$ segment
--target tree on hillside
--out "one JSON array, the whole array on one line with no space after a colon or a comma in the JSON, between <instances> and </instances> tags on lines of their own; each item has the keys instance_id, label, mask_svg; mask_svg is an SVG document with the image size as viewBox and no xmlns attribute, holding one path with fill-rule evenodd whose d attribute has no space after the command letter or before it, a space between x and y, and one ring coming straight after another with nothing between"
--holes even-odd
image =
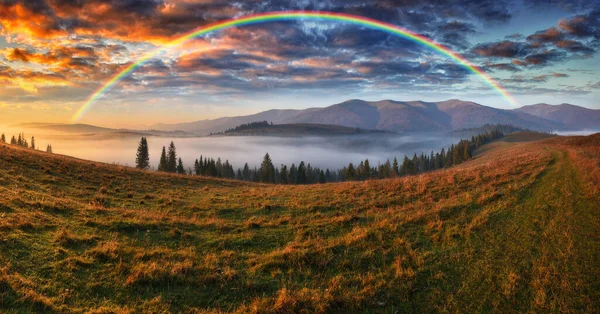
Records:
<instances>
[{"instance_id":1,"label":"tree on hillside","mask_svg":"<svg viewBox=\"0 0 600 314\"><path fill-rule=\"evenodd\" d=\"M143 169L147 169L150 167L149 160L149 150L147 141L145 137L142 137L138 146L136 157L136 168Z\"/></svg>"},{"instance_id":2,"label":"tree on hillside","mask_svg":"<svg viewBox=\"0 0 600 314\"><path fill-rule=\"evenodd\" d=\"M402 165L400 169L400 175L404 176L413 174L416 172L414 164L405 154Z\"/></svg>"},{"instance_id":3,"label":"tree on hillside","mask_svg":"<svg viewBox=\"0 0 600 314\"><path fill-rule=\"evenodd\" d=\"M325 174L323 170L321 170L319 176L319 183L326 183L327 181Z\"/></svg>"},{"instance_id":4,"label":"tree on hillside","mask_svg":"<svg viewBox=\"0 0 600 314\"><path fill-rule=\"evenodd\" d=\"M364 173L363 178L364 179L371 179L372 174L372 170L368 159L365 159L363 168L364 168L365 175Z\"/></svg>"},{"instance_id":5,"label":"tree on hillside","mask_svg":"<svg viewBox=\"0 0 600 314\"><path fill-rule=\"evenodd\" d=\"M31 147L32 149L36 149L35 143L35 139L32 135L31 142Z\"/></svg>"},{"instance_id":6,"label":"tree on hillside","mask_svg":"<svg viewBox=\"0 0 600 314\"><path fill-rule=\"evenodd\" d=\"M13 135L11 139L11 142L9 142L13 145L19 144L18 143L14 135Z\"/></svg>"},{"instance_id":7,"label":"tree on hillside","mask_svg":"<svg viewBox=\"0 0 600 314\"><path fill-rule=\"evenodd\" d=\"M301 161L301 162L298 167L296 175L297 178L296 181L297 184L305 184L307 183L306 168L304 161Z\"/></svg>"},{"instance_id":8,"label":"tree on hillside","mask_svg":"<svg viewBox=\"0 0 600 314\"><path fill-rule=\"evenodd\" d=\"M23 140L21 135L20 133L18 134L17 145L22 146L23 146Z\"/></svg>"},{"instance_id":9,"label":"tree on hillside","mask_svg":"<svg viewBox=\"0 0 600 314\"><path fill-rule=\"evenodd\" d=\"M399 175L399 167L398 162L396 157L394 157L392 169L392 176L394 176L394 177Z\"/></svg>"},{"instance_id":10,"label":"tree on hillside","mask_svg":"<svg viewBox=\"0 0 600 314\"><path fill-rule=\"evenodd\" d=\"M274 166L270 157L268 153L266 153L261 164L261 166L259 170L259 178L260 182L273 183L275 182L275 171Z\"/></svg>"},{"instance_id":11,"label":"tree on hillside","mask_svg":"<svg viewBox=\"0 0 600 314\"><path fill-rule=\"evenodd\" d=\"M49 153L53 153L52 148L52 147L49 143L47 146L46 152Z\"/></svg>"},{"instance_id":12,"label":"tree on hillside","mask_svg":"<svg viewBox=\"0 0 600 314\"><path fill-rule=\"evenodd\" d=\"M186 171L183 165L182 160L179 156L178 161L178 163L176 169L177 173L180 174L186 174Z\"/></svg>"},{"instance_id":13,"label":"tree on hillside","mask_svg":"<svg viewBox=\"0 0 600 314\"><path fill-rule=\"evenodd\" d=\"M354 165L351 163L349 163L348 167L345 174L347 180L355 180L356 178L356 171Z\"/></svg>"},{"instance_id":14,"label":"tree on hillside","mask_svg":"<svg viewBox=\"0 0 600 314\"><path fill-rule=\"evenodd\" d=\"M280 175L281 184L287 184L289 180L288 175L288 170L287 166L282 164L281 166Z\"/></svg>"},{"instance_id":15,"label":"tree on hillside","mask_svg":"<svg viewBox=\"0 0 600 314\"><path fill-rule=\"evenodd\" d=\"M167 166L167 159L166 150L164 146L163 146L158 167L158 171L162 171L164 172L168 171Z\"/></svg>"},{"instance_id":16,"label":"tree on hillside","mask_svg":"<svg viewBox=\"0 0 600 314\"><path fill-rule=\"evenodd\" d=\"M247 163L246 162L242 171L242 176L243 180L248 181L252 180L251 179L251 176L250 169Z\"/></svg>"},{"instance_id":17,"label":"tree on hillside","mask_svg":"<svg viewBox=\"0 0 600 314\"><path fill-rule=\"evenodd\" d=\"M172 140L169 146L167 156L167 169L165 169L169 172L175 173L177 170L177 160L176 149L174 144Z\"/></svg>"},{"instance_id":18,"label":"tree on hillside","mask_svg":"<svg viewBox=\"0 0 600 314\"><path fill-rule=\"evenodd\" d=\"M0 142L5 143L6 143L6 137L4 133L3 132L0 138Z\"/></svg>"}]
</instances>

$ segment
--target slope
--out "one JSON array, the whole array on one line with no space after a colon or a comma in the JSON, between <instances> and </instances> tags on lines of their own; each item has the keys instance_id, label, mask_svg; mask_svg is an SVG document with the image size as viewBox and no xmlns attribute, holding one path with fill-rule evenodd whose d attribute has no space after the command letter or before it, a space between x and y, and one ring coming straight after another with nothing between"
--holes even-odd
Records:
<instances>
[{"instance_id":1,"label":"slope","mask_svg":"<svg viewBox=\"0 0 600 314\"><path fill-rule=\"evenodd\" d=\"M307 186L274 186L153 173L48 154L0 144L0 310L10 313L33 311L60 312L165 312L212 311L235 312L516 312L600 311L600 269L595 266L600 254L600 215L595 206L598 202L600 150L596 144L600 136L584 138L561 138L527 143L511 142L458 167L418 176L389 180Z\"/></svg>"}]
</instances>

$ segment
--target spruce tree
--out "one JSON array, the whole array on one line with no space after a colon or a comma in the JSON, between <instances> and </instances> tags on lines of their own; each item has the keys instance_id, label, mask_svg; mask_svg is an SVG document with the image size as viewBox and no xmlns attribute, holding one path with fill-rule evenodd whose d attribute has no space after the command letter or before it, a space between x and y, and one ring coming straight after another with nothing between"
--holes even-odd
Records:
<instances>
[{"instance_id":1,"label":"spruce tree","mask_svg":"<svg viewBox=\"0 0 600 314\"><path fill-rule=\"evenodd\" d=\"M323 171L324 170L321 170L319 176L319 183L321 183L322 184L327 182L325 174Z\"/></svg>"},{"instance_id":2,"label":"spruce tree","mask_svg":"<svg viewBox=\"0 0 600 314\"><path fill-rule=\"evenodd\" d=\"M169 172L175 173L177 170L177 159L176 150L175 146L173 142L171 142L168 149L167 158L167 169L165 169Z\"/></svg>"},{"instance_id":3,"label":"spruce tree","mask_svg":"<svg viewBox=\"0 0 600 314\"><path fill-rule=\"evenodd\" d=\"M249 167L247 163L245 163L242 173L242 177L244 181L251 181L251 172Z\"/></svg>"},{"instance_id":4,"label":"spruce tree","mask_svg":"<svg viewBox=\"0 0 600 314\"><path fill-rule=\"evenodd\" d=\"M166 150L164 146L163 146L158 167L158 171L162 171L164 172L168 171L167 158Z\"/></svg>"},{"instance_id":5,"label":"spruce tree","mask_svg":"<svg viewBox=\"0 0 600 314\"><path fill-rule=\"evenodd\" d=\"M35 139L32 135L31 142L31 149L36 149L35 143Z\"/></svg>"},{"instance_id":6,"label":"spruce tree","mask_svg":"<svg viewBox=\"0 0 600 314\"><path fill-rule=\"evenodd\" d=\"M53 152L52 150L52 146L49 144L48 143L46 151L47 153L51 153Z\"/></svg>"},{"instance_id":7,"label":"spruce tree","mask_svg":"<svg viewBox=\"0 0 600 314\"><path fill-rule=\"evenodd\" d=\"M346 170L346 175L345 173L346 179L347 180L355 180L356 178L356 171L354 165L351 163L349 163L348 167Z\"/></svg>"},{"instance_id":8,"label":"spruce tree","mask_svg":"<svg viewBox=\"0 0 600 314\"><path fill-rule=\"evenodd\" d=\"M366 179L370 179L372 175L372 170L368 159L365 159L364 164L364 169L365 173L364 178Z\"/></svg>"},{"instance_id":9,"label":"spruce tree","mask_svg":"<svg viewBox=\"0 0 600 314\"><path fill-rule=\"evenodd\" d=\"M399 174L399 167L398 162L396 157L394 157L394 159L392 169L392 176L398 176Z\"/></svg>"},{"instance_id":10,"label":"spruce tree","mask_svg":"<svg viewBox=\"0 0 600 314\"><path fill-rule=\"evenodd\" d=\"M270 157L268 153L266 153L261 164L261 166L259 170L259 178L260 182L267 183L274 183L275 181L275 173L274 166Z\"/></svg>"},{"instance_id":11,"label":"spruce tree","mask_svg":"<svg viewBox=\"0 0 600 314\"><path fill-rule=\"evenodd\" d=\"M147 141L145 137L142 137L138 146L136 157L136 168L143 169L147 169L150 167L149 160L149 150Z\"/></svg>"},{"instance_id":12,"label":"spruce tree","mask_svg":"<svg viewBox=\"0 0 600 314\"><path fill-rule=\"evenodd\" d=\"M299 184L305 184L307 183L306 168L304 161L301 161L301 162L298 167L297 172L297 176L296 183Z\"/></svg>"},{"instance_id":13,"label":"spruce tree","mask_svg":"<svg viewBox=\"0 0 600 314\"><path fill-rule=\"evenodd\" d=\"M4 133L3 132L0 138L0 142L5 143L6 143L6 137Z\"/></svg>"},{"instance_id":14,"label":"spruce tree","mask_svg":"<svg viewBox=\"0 0 600 314\"><path fill-rule=\"evenodd\" d=\"M11 139L11 144L14 145L18 144L16 139L14 135L13 135Z\"/></svg>"},{"instance_id":15,"label":"spruce tree","mask_svg":"<svg viewBox=\"0 0 600 314\"><path fill-rule=\"evenodd\" d=\"M287 184L289 179L288 178L288 171L287 166L282 164L281 167L280 176L281 184Z\"/></svg>"},{"instance_id":16,"label":"spruce tree","mask_svg":"<svg viewBox=\"0 0 600 314\"><path fill-rule=\"evenodd\" d=\"M186 172L182 162L182 159L180 158L178 158L178 163L176 169L177 173L180 174L186 174Z\"/></svg>"}]
</instances>

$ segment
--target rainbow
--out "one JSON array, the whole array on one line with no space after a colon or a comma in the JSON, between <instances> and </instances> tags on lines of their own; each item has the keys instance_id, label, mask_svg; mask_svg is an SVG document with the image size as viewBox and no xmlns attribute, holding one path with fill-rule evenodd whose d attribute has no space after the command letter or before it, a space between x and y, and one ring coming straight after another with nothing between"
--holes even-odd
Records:
<instances>
[{"instance_id":1,"label":"rainbow","mask_svg":"<svg viewBox=\"0 0 600 314\"><path fill-rule=\"evenodd\" d=\"M448 48L425 37L398 26L369 18L342 13L307 11L284 11L255 14L239 17L218 22L198 28L162 46L156 48L149 52L133 63L123 69L97 89L85 102L72 118L72 122L79 121L101 95L138 67L167 49L174 47L194 38L213 32L229 28L275 21L296 20L318 20L340 22L358 25L367 28L383 31L423 45L446 56L478 76L512 105L516 106L517 102L501 85L482 70L463 57Z\"/></svg>"}]
</instances>

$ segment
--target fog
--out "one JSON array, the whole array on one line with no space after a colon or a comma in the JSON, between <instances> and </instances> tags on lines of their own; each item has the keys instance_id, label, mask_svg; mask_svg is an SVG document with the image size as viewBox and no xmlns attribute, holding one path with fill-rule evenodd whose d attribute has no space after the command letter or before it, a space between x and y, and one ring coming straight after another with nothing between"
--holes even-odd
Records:
<instances>
[{"instance_id":1,"label":"fog","mask_svg":"<svg viewBox=\"0 0 600 314\"><path fill-rule=\"evenodd\" d=\"M231 136L186 138L147 137L150 150L150 161L153 169L157 167L162 147L174 141L178 157L181 157L186 168L193 166L194 160L200 157L220 158L233 164L235 169L240 168L247 162L252 167L259 167L265 153L269 153L275 165L307 162L316 167L338 169L351 162L356 163L368 158L372 165L397 157L402 158L405 154L411 156L416 153L436 151L458 141L458 138L442 134L414 134L408 135L386 134L376 134L372 135L337 136L329 137L263 137L247 136L235 137ZM131 136L99 134L95 135L46 134L29 130L25 134L28 141L35 135L37 149L45 150L47 144L51 144L54 153L71 156L83 159L130 166L134 165L139 136ZM0 132L6 133L8 142L13 135L19 134L17 130L2 128Z\"/></svg>"},{"instance_id":2,"label":"fog","mask_svg":"<svg viewBox=\"0 0 600 314\"><path fill-rule=\"evenodd\" d=\"M583 130L579 131L557 131L551 132L557 135L564 136L585 136L593 134L598 133L600 132L600 130Z\"/></svg>"}]
</instances>

